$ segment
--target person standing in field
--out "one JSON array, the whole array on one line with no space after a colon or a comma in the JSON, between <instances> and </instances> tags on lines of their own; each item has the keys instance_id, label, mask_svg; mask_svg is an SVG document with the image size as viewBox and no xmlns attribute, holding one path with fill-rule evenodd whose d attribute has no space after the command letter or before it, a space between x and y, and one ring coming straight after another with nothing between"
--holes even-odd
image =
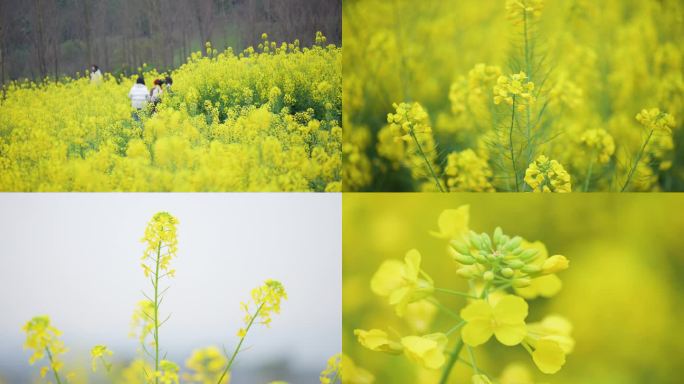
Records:
<instances>
[{"instance_id":1,"label":"person standing in field","mask_svg":"<svg viewBox=\"0 0 684 384\"><path fill-rule=\"evenodd\" d=\"M97 65L93 64L91 68L90 78L91 84L98 84L102 83L102 79L103 77L102 73Z\"/></svg>"},{"instance_id":2,"label":"person standing in field","mask_svg":"<svg viewBox=\"0 0 684 384\"><path fill-rule=\"evenodd\" d=\"M166 88L165 91L166 93L171 94L172 91L171 90L173 82L171 76L166 76L164 80L165 88Z\"/></svg>"},{"instance_id":3,"label":"person standing in field","mask_svg":"<svg viewBox=\"0 0 684 384\"><path fill-rule=\"evenodd\" d=\"M162 84L163 83L161 79L155 79L153 85L154 83L153 87L150 92L150 100L152 103L152 113L156 112L156 107L159 102L161 101L161 97L163 93Z\"/></svg>"},{"instance_id":4,"label":"person standing in field","mask_svg":"<svg viewBox=\"0 0 684 384\"><path fill-rule=\"evenodd\" d=\"M131 113L134 120L139 121L139 112L146 106L150 99L150 94L147 89L143 75L139 75L136 82L132 87L128 95L131 101L131 107L135 110Z\"/></svg>"}]
</instances>

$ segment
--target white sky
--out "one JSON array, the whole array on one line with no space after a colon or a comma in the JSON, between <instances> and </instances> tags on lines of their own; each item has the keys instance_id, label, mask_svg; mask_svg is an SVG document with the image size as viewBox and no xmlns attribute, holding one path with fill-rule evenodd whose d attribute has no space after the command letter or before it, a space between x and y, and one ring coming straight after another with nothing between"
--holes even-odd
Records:
<instances>
[{"instance_id":1,"label":"white sky","mask_svg":"<svg viewBox=\"0 0 684 384\"><path fill-rule=\"evenodd\" d=\"M0 372L21 367L28 371L28 352L22 349L24 337L20 327L34 315L49 314L55 326L63 331L63 337L72 357L87 353L93 344L107 344L119 357L132 356L136 349L136 341L128 337L131 313L137 301L142 299L141 289L150 286L139 265L144 246L140 241L147 223L156 211L167 210L180 220L178 258L171 262L177 271L162 307L162 314L173 314L161 330L160 343L171 359L183 364L193 348L215 344L232 350L242 319L239 302L247 299L252 288L268 278L281 280L290 296L282 305L282 314L274 316L272 328L255 327L246 340L248 348L238 359L237 372L240 366L255 366L272 359L284 358L302 369L323 369L327 358L341 350L341 194L256 194L71 194L0 194Z\"/></svg>"}]
</instances>

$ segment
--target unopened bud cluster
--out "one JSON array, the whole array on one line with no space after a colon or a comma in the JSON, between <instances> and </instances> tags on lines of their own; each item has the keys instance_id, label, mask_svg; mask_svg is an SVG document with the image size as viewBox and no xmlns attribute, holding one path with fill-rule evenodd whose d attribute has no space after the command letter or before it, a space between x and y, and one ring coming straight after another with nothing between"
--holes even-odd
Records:
<instances>
[{"instance_id":1,"label":"unopened bud cluster","mask_svg":"<svg viewBox=\"0 0 684 384\"><path fill-rule=\"evenodd\" d=\"M454 240L449 244L452 257L460 266L457 271L458 276L468 279L481 279L486 283L494 286L505 285L521 288L529 286L533 278L543 275L557 272L567 268L568 262L564 256L556 255L547 259L540 265L535 261L540 252L536 249L527 247L523 239L519 236L511 237L504 234L501 228L497 227L491 237L486 233L478 233L471 231L461 239Z\"/></svg>"}]
</instances>

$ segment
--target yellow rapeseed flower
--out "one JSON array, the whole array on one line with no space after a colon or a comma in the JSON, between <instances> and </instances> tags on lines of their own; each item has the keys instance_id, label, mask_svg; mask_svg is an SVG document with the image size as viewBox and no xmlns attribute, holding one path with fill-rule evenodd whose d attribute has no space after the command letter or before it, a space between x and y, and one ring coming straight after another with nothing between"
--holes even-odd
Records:
<instances>
[{"instance_id":1,"label":"yellow rapeseed flower","mask_svg":"<svg viewBox=\"0 0 684 384\"><path fill-rule=\"evenodd\" d=\"M420 269L421 259L421 254L415 249L408 251L403 263L397 260L388 260L384 262L373 276L371 280L371 288L373 292L380 296L389 297L389 304L395 306L396 313L401 317L405 313L406 307L409 303L417 301L432 294L434 287L432 279Z\"/></svg>"},{"instance_id":2,"label":"yellow rapeseed flower","mask_svg":"<svg viewBox=\"0 0 684 384\"><path fill-rule=\"evenodd\" d=\"M447 336L441 333L435 333L423 336L407 336L400 339L403 346L405 355L411 360L428 369L438 369L444 364L446 359L444 353L444 349L448 341Z\"/></svg>"},{"instance_id":3,"label":"yellow rapeseed flower","mask_svg":"<svg viewBox=\"0 0 684 384\"><path fill-rule=\"evenodd\" d=\"M467 322L462 331L463 342L471 346L477 346L483 344L495 335L498 341L505 345L512 346L520 343L526 335L525 319L528 313L528 305L522 298L511 295L505 295L493 304L484 299L473 301L461 311L461 317Z\"/></svg>"}]
</instances>

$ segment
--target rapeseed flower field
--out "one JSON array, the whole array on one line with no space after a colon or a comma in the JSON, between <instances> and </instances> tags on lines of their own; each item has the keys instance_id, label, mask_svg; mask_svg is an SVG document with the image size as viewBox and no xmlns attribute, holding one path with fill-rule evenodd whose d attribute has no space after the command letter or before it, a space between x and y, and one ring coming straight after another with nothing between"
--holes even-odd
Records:
<instances>
[{"instance_id":1,"label":"rapeseed flower field","mask_svg":"<svg viewBox=\"0 0 684 384\"><path fill-rule=\"evenodd\" d=\"M149 86L156 77L173 76L173 88L165 93L153 114L149 107L141 113L140 122L134 118L127 94L136 77L114 77L106 73L102 82L92 83L83 76L38 82L21 81L11 83L6 90L6 96L0 103L0 190L7 191L339 191L341 187L341 147L342 143L341 110L341 48L327 43L325 37L318 32L313 47L301 47L298 41L278 44L263 34L261 44L239 53L229 49L220 53L207 42L204 52L196 52L180 67L168 74L159 74L154 69L140 68Z\"/></svg>"},{"instance_id":2,"label":"rapeseed flower field","mask_svg":"<svg viewBox=\"0 0 684 384\"><path fill-rule=\"evenodd\" d=\"M350 191L466 191L471 192L680 191L684 190L684 140L681 128L684 115L683 39L684 31L682 2L674 0L655 1L581 0L559 1L530 0L410 2L409 1L346 1L343 6L344 73L344 189Z\"/></svg>"}]
</instances>

